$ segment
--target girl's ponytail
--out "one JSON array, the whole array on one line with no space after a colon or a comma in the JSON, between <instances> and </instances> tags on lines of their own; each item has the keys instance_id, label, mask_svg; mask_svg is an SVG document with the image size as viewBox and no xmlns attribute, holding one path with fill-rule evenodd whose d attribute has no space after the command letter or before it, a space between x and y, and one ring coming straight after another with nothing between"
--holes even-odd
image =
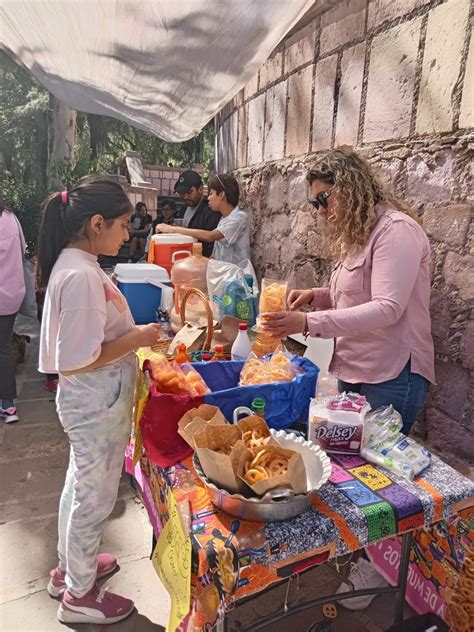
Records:
<instances>
[{"instance_id":1,"label":"girl's ponytail","mask_svg":"<svg viewBox=\"0 0 474 632\"><path fill-rule=\"evenodd\" d=\"M38 287L42 289L46 288L53 267L61 251L69 241L70 236L66 227L64 215L67 204L63 201L63 197L61 193L52 193L44 202L42 206L42 220L40 225L38 241L38 255L37 278Z\"/></svg>"},{"instance_id":2,"label":"girl's ponytail","mask_svg":"<svg viewBox=\"0 0 474 632\"><path fill-rule=\"evenodd\" d=\"M69 243L73 243L76 238L87 235L87 224L94 215L100 214L107 223L126 214L131 214L133 208L124 190L119 182L112 177L93 174L83 178L70 188L69 192L55 193L49 196L42 205L43 215L40 227L38 243L38 259L37 278L39 288L43 289L47 286L52 269L62 249Z\"/></svg>"}]
</instances>

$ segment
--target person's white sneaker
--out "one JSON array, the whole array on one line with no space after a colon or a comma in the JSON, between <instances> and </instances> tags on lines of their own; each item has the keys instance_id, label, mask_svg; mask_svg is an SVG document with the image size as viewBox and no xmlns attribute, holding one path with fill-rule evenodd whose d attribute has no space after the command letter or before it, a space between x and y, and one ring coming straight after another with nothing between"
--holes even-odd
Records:
<instances>
[{"instance_id":1,"label":"person's white sneaker","mask_svg":"<svg viewBox=\"0 0 474 632\"><path fill-rule=\"evenodd\" d=\"M360 590L372 588L379 588L389 585L378 572L374 568L370 562L361 557L356 563L351 562L351 569L348 578L354 586L354 590ZM361 610L366 609L377 595L369 595L350 598L338 601L338 604L350 610ZM350 591L351 587L347 584L341 583L336 592L337 594Z\"/></svg>"}]
</instances>

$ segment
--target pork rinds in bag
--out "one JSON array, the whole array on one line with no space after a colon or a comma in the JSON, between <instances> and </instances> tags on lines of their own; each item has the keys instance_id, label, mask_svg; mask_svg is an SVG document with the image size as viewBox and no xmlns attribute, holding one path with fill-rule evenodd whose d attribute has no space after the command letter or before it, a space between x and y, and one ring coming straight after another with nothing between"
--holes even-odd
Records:
<instances>
[{"instance_id":1,"label":"pork rinds in bag","mask_svg":"<svg viewBox=\"0 0 474 632\"><path fill-rule=\"evenodd\" d=\"M262 281L262 292L261 292L259 308L261 313L270 312L278 312L286 310L286 296L288 285L287 281L280 281L264 278Z\"/></svg>"},{"instance_id":2,"label":"pork rinds in bag","mask_svg":"<svg viewBox=\"0 0 474 632\"><path fill-rule=\"evenodd\" d=\"M301 454L292 450L288 450L275 445L267 445L262 448L251 450L251 456L244 458L240 465L240 476L256 495L262 495L271 489L279 487L290 487L296 494L307 492L306 473L304 464Z\"/></svg>"},{"instance_id":3,"label":"pork rinds in bag","mask_svg":"<svg viewBox=\"0 0 474 632\"><path fill-rule=\"evenodd\" d=\"M252 450L259 449L271 443L275 445L280 445L272 437L269 429L264 420L260 416L253 415L240 420L236 425L241 430L243 440L247 447Z\"/></svg>"}]
</instances>

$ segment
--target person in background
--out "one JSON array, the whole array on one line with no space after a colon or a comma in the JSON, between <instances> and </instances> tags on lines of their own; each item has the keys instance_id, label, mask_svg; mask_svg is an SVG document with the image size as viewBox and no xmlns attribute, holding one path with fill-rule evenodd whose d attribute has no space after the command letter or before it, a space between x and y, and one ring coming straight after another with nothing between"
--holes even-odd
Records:
<instances>
[{"instance_id":1,"label":"person in background","mask_svg":"<svg viewBox=\"0 0 474 632\"><path fill-rule=\"evenodd\" d=\"M409 433L417 415L423 408L430 383L435 383L433 339L431 335L430 304L430 244L424 231L409 208L386 189L365 159L349 149L336 149L328 152L307 175L313 204L319 214L318 223L336 262L328 288L301 289L292 291L288 299L289 312L260 315L265 333L280 338L293 334L302 333L319 338L335 338L335 344L329 372L338 379L339 392L350 391L364 395L373 409L392 404L402 417L404 434ZM352 567L349 579L358 590L383 585L384 581L362 556ZM342 601L343 606L356 610L366 608L375 596L361 596ZM308 305L316 311L304 312L298 309Z\"/></svg>"},{"instance_id":2,"label":"person in background","mask_svg":"<svg viewBox=\"0 0 474 632\"><path fill-rule=\"evenodd\" d=\"M16 385L16 363L11 343L15 319L25 296L25 285L23 267L23 257L26 245L21 226L15 215L0 200L0 416L6 424L20 420L14 403L17 396Z\"/></svg>"},{"instance_id":3,"label":"person in background","mask_svg":"<svg viewBox=\"0 0 474 632\"><path fill-rule=\"evenodd\" d=\"M155 229L160 232L171 232L193 237L204 243L215 244L212 257L217 260L238 264L246 259L250 259L250 226L248 214L240 209L238 205L240 194L238 182L232 175L228 174L217 175L210 181L208 202L210 207L216 214L222 216L214 230L205 230L175 226L170 227L159 223Z\"/></svg>"},{"instance_id":4,"label":"person in background","mask_svg":"<svg viewBox=\"0 0 474 632\"><path fill-rule=\"evenodd\" d=\"M187 206L184 213L182 227L206 231L211 231L215 229L221 218L219 212L213 212L209 206L208 201L203 192L203 182L201 176L196 172L191 169L182 173L176 182L174 188L175 192L180 196ZM213 242L198 239L203 243L203 255L207 257L211 257L213 250ZM159 233L158 229L154 229Z\"/></svg>"},{"instance_id":5,"label":"person in background","mask_svg":"<svg viewBox=\"0 0 474 632\"><path fill-rule=\"evenodd\" d=\"M153 221L152 226L148 234L145 249L145 254L142 260L146 261L151 241L151 237L155 234L155 231L157 224L162 223L169 225L174 225L174 219L176 212L176 204L174 200L168 199L163 202L161 206L157 213L157 218Z\"/></svg>"},{"instance_id":6,"label":"person in background","mask_svg":"<svg viewBox=\"0 0 474 632\"><path fill-rule=\"evenodd\" d=\"M113 572L119 563L114 555L98 552L104 525L116 502L126 446L130 431L137 368L136 349L153 345L161 334L159 324L136 326L124 297L98 265L97 255L115 256L127 238L132 209L129 199L119 183L104 176L84 177L69 190L53 194L45 201L38 242L38 286L46 289L40 337L39 372L60 374L56 404L59 418L70 442L70 461L60 502L58 522L58 566L51 571L47 590L50 595L61 599L58 611L59 621L70 624L87 623L102 625L117 622L127 617L134 609L133 601L98 586L97 579Z\"/></svg>"},{"instance_id":7,"label":"person in background","mask_svg":"<svg viewBox=\"0 0 474 632\"><path fill-rule=\"evenodd\" d=\"M130 244L129 256L132 260L138 256L138 258L145 253L146 242L148 234L152 225L152 216L148 213L146 204L143 202L136 203L135 214L131 216L129 231L131 237ZM141 254L137 255L137 250L138 248Z\"/></svg>"}]
</instances>

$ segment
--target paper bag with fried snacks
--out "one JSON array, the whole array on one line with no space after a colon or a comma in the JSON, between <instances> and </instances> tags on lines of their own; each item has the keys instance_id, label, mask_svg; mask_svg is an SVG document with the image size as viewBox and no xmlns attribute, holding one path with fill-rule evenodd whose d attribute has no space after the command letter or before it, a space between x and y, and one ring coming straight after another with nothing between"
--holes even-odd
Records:
<instances>
[{"instance_id":1,"label":"paper bag with fried snacks","mask_svg":"<svg viewBox=\"0 0 474 632\"><path fill-rule=\"evenodd\" d=\"M297 452L272 445L268 445L260 449L252 450L252 456L241 464L241 468L239 472L241 478L252 490L258 496L265 494L268 490L280 487L289 487L297 494L307 492L307 483L305 467L301 454Z\"/></svg>"}]
</instances>

